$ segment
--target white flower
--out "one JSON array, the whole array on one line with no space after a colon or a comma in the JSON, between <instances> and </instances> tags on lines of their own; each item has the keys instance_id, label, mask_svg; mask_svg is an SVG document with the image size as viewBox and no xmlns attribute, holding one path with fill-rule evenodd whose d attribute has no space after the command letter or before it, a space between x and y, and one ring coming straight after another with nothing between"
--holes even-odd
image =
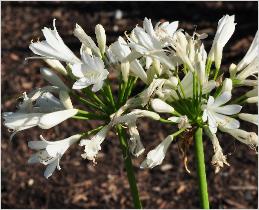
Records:
<instances>
[{"instance_id":1,"label":"white flower","mask_svg":"<svg viewBox=\"0 0 259 210\"><path fill-rule=\"evenodd\" d=\"M168 148L173 140L174 140L173 135L170 135L165 139L154 149L148 152L146 159L141 163L140 168L152 168L156 166L161 164L165 157L166 151L167 153Z\"/></svg>"},{"instance_id":2,"label":"white flower","mask_svg":"<svg viewBox=\"0 0 259 210\"><path fill-rule=\"evenodd\" d=\"M237 115L239 116L238 117L242 120L252 123L258 125L258 114L251 114L245 113L241 113Z\"/></svg>"},{"instance_id":3,"label":"white flower","mask_svg":"<svg viewBox=\"0 0 259 210\"><path fill-rule=\"evenodd\" d=\"M130 62L124 59L131 53L131 52L130 48L127 45L126 41L121 37L119 37L117 41L110 45L107 51L107 54L112 64L113 63L121 62L121 64L126 64L127 66L129 62L130 66L130 72L135 76L140 78L143 82L147 83L147 75L143 68L137 59L135 59Z\"/></svg>"},{"instance_id":4,"label":"white flower","mask_svg":"<svg viewBox=\"0 0 259 210\"><path fill-rule=\"evenodd\" d=\"M211 96L209 97L207 105L202 107L204 111L203 110L203 114L202 118L205 123L208 120L209 127L212 133L216 133L218 125L224 126L226 128L231 129L235 129L239 128L240 124L237 120L226 115L231 115L239 113L242 108L240 105L229 105L221 106L224 104L228 102L231 98L231 93L227 92L224 92L215 99Z\"/></svg>"},{"instance_id":5,"label":"white flower","mask_svg":"<svg viewBox=\"0 0 259 210\"><path fill-rule=\"evenodd\" d=\"M63 103L50 93L40 89L28 97L26 93L24 93L23 102L18 105L18 110L15 112L4 112L3 115L4 120L5 120L3 124L14 132L10 138L12 138L19 131L27 129L33 127L38 126L43 129L48 129L56 125L77 114L78 110L76 109L65 109Z\"/></svg>"},{"instance_id":6,"label":"white flower","mask_svg":"<svg viewBox=\"0 0 259 210\"><path fill-rule=\"evenodd\" d=\"M81 62L74 54L65 44L62 39L59 35L56 29L55 24L55 18L53 21L53 25L54 29L52 30L48 28L45 27L42 31L46 40L33 43L31 43L29 47L33 52L34 53L43 57L43 58L54 59L67 62L72 64L76 63Z\"/></svg>"},{"instance_id":7,"label":"white flower","mask_svg":"<svg viewBox=\"0 0 259 210\"><path fill-rule=\"evenodd\" d=\"M259 38L258 31L257 31L254 39L249 49L244 57L238 64L236 68L236 70L237 72L243 69L248 65L256 58L258 59L259 45Z\"/></svg>"},{"instance_id":8,"label":"white flower","mask_svg":"<svg viewBox=\"0 0 259 210\"><path fill-rule=\"evenodd\" d=\"M258 137L256 133L252 132L248 132L244 130L238 129L229 129L223 126L219 126L219 129L223 132L225 132L229 134L241 142L248 145L254 146L258 146Z\"/></svg>"},{"instance_id":9,"label":"white flower","mask_svg":"<svg viewBox=\"0 0 259 210\"><path fill-rule=\"evenodd\" d=\"M228 15L224 15L218 22L218 26L215 37L213 41L212 47L209 54L208 59L212 60L210 61L215 61L216 68L219 69L221 64L222 56L223 49L226 44L234 32L236 23L234 23L235 16L234 15L230 16Z\"/></svg>"},{"instance_id":10,"label":"white flower","mask_svg":"<svg viewBox=\"0 0 259 210\"><path fill-rule=\"evenodd\" d=\"M106 125L94 136L90 139L83 139L81 140L79 145L85 147L84 152L86 152L81 155L82 157L82 158L90 160L94 162L96 164L95 159L98 153L101 149L101 144L104 140L107 134L110 129L111 126L110 125Z\"/></svg>"},{"instance_id":11,"label":"white flower","mask_svg":"<svg viewBox=\"0 0 259 210\"><path fill-rule=\"evenodd\" d=\"M139 53L139 57L142 55L151 57L158 60L169 68L172 69L174 68L174 64L172 59L168 56L166 54L164 51L163 47L160 42L156 38L151 36L148 34L141 28L137 26L133 30L134 35L136 39L137 40L129 39L130 43L128 45L134 49L135 51Z\"/></svg>"},{"instance_id":12,"label":"white flower","mask_svg":"<svg viewBox=\"0 0 259 210\"><path fill-rule=\"evenodd\" d=\"M229 164L226 159L226 156L223 154L222 149L219 143L217 136L215 134L211 133L210 129L206 128L205 127L205 132L206 134L210 139L213 145L214 154L211 162L212 164L215 168L215 173L218 173L220 170L224 165L225 164L229 166Z\"/></svg>"},{"instance_id":13,"label":"white flower","mask_svg":"<svg viewBox=\"0 0 259 210\"><path fill-rule=\"evenodd\" d=\"M69 89L59 77L54 72L49 69L45 67L44 67L40 69L40 72L44 79L46 80L51 84L58 87L63 90L68 91L69 91Z\"/></svg>"},{"instance_id":14,"label":"white flower","mask_svg":"<svg viewBox=\"0 0 259 210\"><path fill-rule=\"evenodd\" d=\"M84 45L86 47L90 48L96 56L101 57L101 53L99 48L96 45L90 36L87 35L81 27L80 25L76 24L76 28L74 30L74 34Z\"/></svg>"},{"instance_id":15,"label":"white flower","mask_svg":"<svg viewBox=\"0 0 259 210\"><path fill-rule=\"evenodd\" d=\"M102 25L98 24L97 26L96 24L95 31L96 37L99 48L102 55L104 55L106 46L106 36L105 31Z\"/></svg>"},{"instance_id":16,"label":"white flower","mask_svg":"<svg viewBox=\"0 0 259 210\"><path fill-rule=\"evenodd\" d=\"M103 62L100 58L96 57L91 57L91 56L87 54L83 54L82 57L83 63L78 64L74 64L72 67L72 72L75 76L79 78L74 84L72 88L75 89L82 89L91 85L93 85L92 89L93 93L98 91L102 88L104 81L107 77L109 73L105 68Z\"/></svg>"},{"instance_id":17,"label":"white flower","mask_svg":"<svg viewBox=\"0 0 259 210\"><path fill-rule=\"evenodd\" d=\"M37 150L39 150L29 158L28 163L32 164L33 163L41 163L45 165L48 165L43 175L47 178L51 176L57 167L58 171L59 170L61 169L59 164L61 159L63 155L70 146L75 143L80 139L81 135L77 134L79 135L74 135L70 137L65 139L52 142L44 139L43 136L40 136L41 141L32 141L28 142L28 146L32 149Z\"/></svg>"},{"instance_id":18,"label":"white flower","mask_svg":"<svg viewBox=\"0 0 259 210\"><path fill-rule=\"evenodd\" d=\"M151 20L152 19L149 19L145 18L143 22L143 27L146 32L147 33L151 36L153 36L159 40L163 42L166 42L166 38L171 38L174 34L176 31L178 27L178 21L172 22L173 23L166 22L162 22L164 23L158 22L155 26L155 28L154 29Z\"/></svg>"},{"instance_id":19,"label":"white flower","mask_svg":"<svg viewBox=\"0 0 259 210\"><path fill-rule=\"evenodd\" d=\"M173 107L166 103L162 100L157 98L158 99L155 99L151 100L151 105L154 111L158 112L159 113L172 113L174 112L174 108Z\"/></svg>"}]
</instances>

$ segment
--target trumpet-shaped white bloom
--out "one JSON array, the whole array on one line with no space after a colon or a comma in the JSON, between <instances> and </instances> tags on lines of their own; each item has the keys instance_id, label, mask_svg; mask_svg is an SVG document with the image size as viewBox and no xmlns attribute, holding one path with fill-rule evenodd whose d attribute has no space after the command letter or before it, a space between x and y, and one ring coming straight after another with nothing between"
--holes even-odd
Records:
<instances>
[{"instance_id":1,"label":"trumpet-shaped white bloom","mask_svg":"<svg viewBox=\"0 0 259 210\"><path fill-rule=\"evenodd\" d=\"M225 132L229 134L241 142L248 145L254 146L258 146L258 137L256 133L252 132L248 132L244 130L240 129L229 129L223 126L219 126L219 129L223 132Z\"/></svg>"},{"instance_id":2,"label":"trumpet-shaped white bloom","mask_svg":"<svg viewBox=\"0 0 259 210\"><path fill-rule=\"evenodd\" d=\"M102 88L104 81L107 77L109 73L105 68L103 62L100 58L96 57L91 57L91 56L87 54L83 54L82 57L83 63L78 64L74 64L72 67L72 72L75 76L79 78L74 84L72 88L75 89L82 89L91 85L93 85L92 89L93 93L98 91Z\"/></svg>"},{"instance_id":3,"label":"trumpet-shaped white bloom","mask_svg":"<svg viewBox=\"0 0 259 210\"><path fill-rule=\"evenodd\" d=\"M148 152L146 159L141 163L140 168L152 168L156 166L161 164L165 157L165 155L171 143L174 139L173 135L170 135L165 139L154 149Z\"/></svg>"},{"instance_id":4,"label":"trumpet-shaped white bloom","mask_svg":"<svg viewBox=\"0 0 259 210\"><path fill-rule=\"evenodd\" d=\"M239 128L240 124L237 120L226 115L231 115L239 113L242 108L242 106L238 105L229 105L221 106L224 104L228 102L231 98L231 93L229 92L224 92L215 99L211 96L209 97L207 105L203 106L203 114L202 118L205 123L208 120L209 127L212 133L216 133L217 131L217 127L220 125L225 127L226 128L231 129L235 129Z\"/></svg>"},{"instance_id":5,"label":"trumpet-shaped white bloom","mask_svg":"<svg viewBox=\"0 0 259 210\"><path fill-rule=\"evenodd\" d=\"M257 31L254 39L249 49L244 57L238 64L236 68L237 73L238 72L245 68L247 66L256 58L258 59L259 51L259 38L258 31Z\"/></svg>"},{"instance_id":6,"label":"trumpet-shaped white bloom","mask_svg":"<svg viewBox=\"0 0 259 210\"><path fill-rule=\"evenodd\" d=\"M134 35L136 39L137 40L131 39L129 38L130 43L128 45L134 49L135 51L139 53L139 57L142 55L150 57L158 60L169 68L173 69L175 64L174 63L172 59L168 56L166 54L164 51L163 47L160 42L156 38L151 36L144 31L145 30L137 26L133 30ZM131 52L135 54L137 53L133 52Z\"/></svg>"},{"instance_id":7,"label":"trumpet-shaped white bloom","mask_svg":"<svg viewBox=\"0 0 259 210\"><path fill-rule=\"evenodd\" d=\"M238 117L242 120L252 123L258 125L258 114L241 113L237 115L239 116Z\"/></svg>"},{"instance_id":8,"label":"trumpet-shaped white bloom","mask_svg":"<svg viewBox=\"0 0 259 210\"><path fill-rule=\"evenodd\" d=\"M230 16L228 15L224 15L218 22L218 26L215 37L213 41L212 47L209 54L208 59L212 60L210 61L215 61L216 68L219 69L221 64L222 56L223 49L226 44L231 37L234 32L236 23L234 23L235 16L234 15Z\"/></svg>"},{"instance_id":9,"label":"trumpet-shaped white bloom","mask_svg":"<svg viewBox=\"0 0 259 210\"><path fill-rule=\"evenodd\" d=\"M77 114L78 110L76 109L65 109L64 104L49 92L43 92L46 90L39 90L32 94L28 97L26 93L24 93L23 102L18 105L18 110L15 112L4 112L3 115L4 120L4 125L10 129L15 132L11 135L11 139L19 131L27 129L33 127L38 126L43 129L48 129L56 125Z\"/></svg>"},{"instance_id":10,"label":"trumpet-shaped white bloom","mask_svg":"<svg viewBox=\"0 0 259 210\"><path fill-rule=\"evenodd\" d=\"M151 101L151 105L154 111L158 112L159 113L172 113L174 112L174 108L162 100L160 99L154 99L152 100Z\"/></svg>"},{"instance_id":11,"label":"trumpet-shaped white bloom","mask_svg":"<svg viewBox=\"0 0 259 210\"><path fill-rule=\"evenodd\" d=\"M110 125L106 125L95 135L90 139L83 139L81 140L79 145L85 147L84 152L86 152L81 155L82 157L82 158L90 160L94 162L95 164L95 159L98 153L101 149L101 144L104 140L107 134L111 127Z\"/></svg>"},{"instance_id":12,"label":"trumpet-shaped white bloom","mask_svg":"<svg viewBox=\"0 0 259 210\"><path fill-rule=\"evenodd\" d=\"M76 63L81 62L74 54L65 44L62 39L59 35L56 29L55 24L55 18L53 21L53 30L50 29L45 27L42 31L46 40L42 41L35 42L30 44L29 48L36 54L42 56L43 58L54 59L67 62L72 64Z\"/></svg>"},{"instance_id":13,"label":"trumpet-shaped white bloom","mask_svg":"<svg viewBox=\"0 0 259 210\"><path fill-rule=\"evenodd\" d=\"M210 129L206 128L205 127L205 132L206 134L210 139L213 145L214 154L212 158L211 164L213 165L215 169L215 173L218 173L220 170L220 168L223 168L224 164L228 165L229 167L229 164L226 159L226 156L223 154L222 149L219 143L217 136L213 133L211 133Z\"/></svg>"},{"instance_id":14,"label":"trumpet-shaped white bloom","mask_svg":"<svg viewBox=\"0 0 259 210\"><path fill-rule=\"evenodd\" d=\"M48 178L52 175L56 168L59 170L61 169L60 165L60 161L63 155L70 146L78 141L81 137L81 135L77 134L79 135L74 135L70 137L65 139L52 142L53 141L48 141L43 138L43 136L40 136L41 141L32 141L28 142L28 146L32 149L37 150L37 152L30 157L28 161L28 163L32 164L33 163L41 163L48 166L47 167L43 175L47 178Z\"/></svg>"},{"instance_id":15,"label":"trumpet-shaped white bloom","mask_svg":"<svg viewBox=\"0 0 259 210\"><path fill-rule=\"evenodd\" d=\"M167 21L162 23L160 22L157 23L154 29L151 20L152 19L145 18L143 22L143 28L149 35L154 37L161 41L162 43L166 45L167 39L168 37L168 39L172 38L178 27L178 21L175 21L171 23L167 22Z\"/></svg>"}]
</instances>

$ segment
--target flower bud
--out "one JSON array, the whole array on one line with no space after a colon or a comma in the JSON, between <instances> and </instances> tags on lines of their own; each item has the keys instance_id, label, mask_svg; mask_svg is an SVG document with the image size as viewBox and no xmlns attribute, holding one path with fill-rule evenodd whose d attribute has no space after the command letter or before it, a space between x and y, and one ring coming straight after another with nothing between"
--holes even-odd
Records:
<instances>
[{"instance_id":1,"label":"flower bud","mask_svg":"<svg viewBox=\"0 0 259 210\"><path fill-rule=\"evenodd\" d=\"M153 110L159 113L170 113L174 112L174 108L160 99L154 99L151 101L151 105L153 109Z\"/></svg>"},{"instance_id":2,"label":"flower bud","mask_svg":"<svg viewBox=\"0 0 259 210\"><path fill-rule=\"evenodd\" d=\"M248 103L258 103L258 96L254 96L256 97L251 97L246 99L245 102Z\"/></svg>"},{"instance_id":3,"label":"flower bud","mask_svg":"<svg viewBox=\"0 0 259 210\"><path fill-rule=\"evenodd\" d=\"M98 45L99 48L102 55L104 55L105 51L106 43L106 36L105 31L102 25L98 24L97 26L96 24L95 31L96 37Z\"/></svg>"},{"instance_id":4,"label":"flower bud","mask_svg":"<svg viewBox=\"0 0 259 210\"><path fill-rule=\"evenodd\" d=\"M229 68L230 77L233 78L235 76L237 71L236 70L236 65L233 63L232 63Z\"/></svg>"},{"instance_id":5,"label":"flower bud","mask_svg":"<svg viewBox=\"0 0 259 210\"><path fill-rule=\"evenodd\" d=\"M60 61L52 59L44 59L44 60L50 67L64 75L67 75L67 71L63 65L62 65Z\"/></svg>"},{"instance_id":6,"label":"flower bud","mask_svg":"<svg viewBox=\"0 0 259 210\"><path fill-rule=\"evenodd\" d=\"M237 115L239 116L238 117L243 120L254 124L258 125L258 116L259 115L255 114L241 113Z\"/></svg>"},{"instance_id":7,"label":"flower bud","mask_svg":"<svg viewBox=\"0 0 259 210\"><path fill-rule=\"evenodd\" d=\"M130 68L130 63L128 62L125 62L121 63L121 69L123 81L126 82L128 81L129 72Z\"/></svg>"},{"instance_id":8,"label":"flower bud","mask_svg":"<svg viewBox=\"0 0 259 210\"><path fill-rule=\"evenodd\" d=\"M73 106L71 100L67 91L65 91L61 90L59 93L59 97L61 102L64 106L66 109L73 109Z\"/></svg>"},{"instance_id":9,"label":"flower bud","mask_svg":"<svg viewBox=\"0 0 259 210\"><path fill-rule=\"evenodd\" d=\"M173 88L176 88L178 84L178 78L173 76L174 77L170 77L168 80L170 81L170 85L171 84Z\"/></svg>"},{"instance_id":10,"label":"flower bud","mask_svg":"<svg viewBox=\"0 0 259 210\"><path fill-rule=\"evenodd\" d=\"M244 95L247 97L253 97L258 96L258 88L255 88L249 91Z\"/></svg>"},{"instance_id":11,"label":"flower bud","mask_svg":"<svg viewBox=\"0 0 259 210\"><path fill-rule=\"evenodd\" d=\"M157 75L160 76L162 73L162 68L161 68L159 60L155 59L153 61L154 69Z\"/></svg>"},{"instance_id":12,"label":"flower bud","mask_svg":"<svg viewBox=\"0 0 259 210\"><path fill-rule=\"evenodd\" d=\"M232 89L232 80L228 78L226 78L223 82L222 92L226 92L226 91L231 93Z\"/></svg>"}]
</instances>

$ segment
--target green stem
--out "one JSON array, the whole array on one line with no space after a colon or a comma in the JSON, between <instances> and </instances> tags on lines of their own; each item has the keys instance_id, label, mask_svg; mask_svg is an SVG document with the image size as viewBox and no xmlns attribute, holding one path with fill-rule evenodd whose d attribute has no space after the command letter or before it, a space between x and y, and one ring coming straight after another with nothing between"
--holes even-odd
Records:
<instances>
[{"instance_id":1,"label":"green stem","mask_svg":"<svg viewBox=\"0 0 259 210\"><path fill-rule=\"evenodd\" d=\"M216 70L213 80L217 81L216 80L219 72L219 69L217 67Z\"/></svg>"},{"instance_id":2,"label":"green stem","mask_svg":"<svg viewBox=\"0 0 259 210\"><path fill-rule=\"evenodd\" d=\"M141 201L140 200L137 186L136 181L134 174L133 167L128 146L126 139L125 130L119 125L118 124L117 129L119 139L123 154L124 162L127 174L128 180L130 187L134 205L135 210L136 209L141 209L142 207Z\"/></svg>"},{"instance_id":3,"label":"green stem","mask_svg":"<svg viewBox=\"0 0 259 210\"><path fill-rule=\"evenodd\" d=\"M209 203L207 186L206 175L205 165L204 156L203 146L202 137L202 128L199 127L196 131L195 134L195 153L197 164L197 172L199 184L199 190L200 202L201 208L205 209L209 209Z\"/></svg>"}]
</instances>

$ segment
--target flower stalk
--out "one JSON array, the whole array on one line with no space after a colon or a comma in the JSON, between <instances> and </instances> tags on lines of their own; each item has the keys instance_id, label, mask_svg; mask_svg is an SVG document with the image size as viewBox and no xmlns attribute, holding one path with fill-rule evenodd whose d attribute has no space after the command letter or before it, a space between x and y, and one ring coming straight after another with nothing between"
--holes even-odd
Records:
<instances>
[{"instance_id":1,"label":"flower stalk","mask_svg":"<svg viewBox=\"0 0 259 210\"><path fill-rule=\"evenodd\" d=\"M123 154L124 164L126 169L128 180L130 187L131 192L135 209L142 209L142 205L139 196L139 194L136 182L136 177L135 179L133 167L129 150L128 145L125 134L125 130L119 125L117 127L117 131L119 138L120 144Z\"/></svg>"},{"instance_id":2,"label":"flower stalk","mask_svg":"<svg viewBox=\"0 0 259 210\"><path fill-rule=\"evenodd\" d=\"M197 165L197 171L199 186L199 190L200 202L201 208L205 209L209 209L209 203L207 185L206 174L204 156L203 146L202 137L202 128L199 127L196 131L195 134L195 153Z\"/></svg>"}]
</instances>

